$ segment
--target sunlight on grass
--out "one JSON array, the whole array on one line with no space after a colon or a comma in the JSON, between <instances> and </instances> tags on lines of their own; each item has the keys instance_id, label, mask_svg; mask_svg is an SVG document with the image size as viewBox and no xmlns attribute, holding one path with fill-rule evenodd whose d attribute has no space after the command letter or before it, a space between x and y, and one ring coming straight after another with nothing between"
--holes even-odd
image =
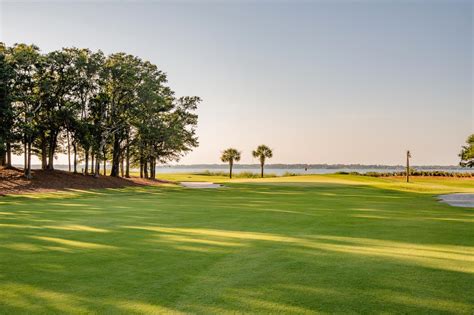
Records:
<instances>
[{"instance_id":1,"label":"sunlight on grass","mask_svg":"<svg viewBox=\"0 0 474 315\"><path fill-rule=\"evenodd\" d=\"M90 312L87 308L80 306L81 300L76 296L36 287L31 285L11 283L8 283L0 285L0 305L3 304L22 308L28 310L28 313L41 312L41 305L46 305L51 310L59 311L65 313L70 313L75 314L80 313L84 314Z\"/></svg>"},{"instance_id":2,"label":"sunlight on grass","mask_svg":"<svg viewBox=\"0 0 474 315\"><path fill-rule=\"evenodd\" d=\"M40 246L34 244L24 243L12 243L8 244L1 244L0 247L2 247L15 250L25 251L38 252L43 250L44 249Z\"/></svg>"},{"instance_id":3,"label":"sunlight on grass","mask_svg":"<svg viewBox=\"0 0 474 315\"><path fill-rule=\"evenodd\" d=\"M2 198L0 204L0 314L138 314L199 313L203 314L268 313L440 313L468 313L474 306L471 295L474 276L473 209L452 207L438 202L433 195L439 190L472 189L474 181L426 181L411 185L409 191L399 179L375 179L362 177L340 176L302 176L291 183L279 178L244 182L228 181L226 190L188 190L177 187L144 187L58 195L35 198L20 196ZM342 185L341 178L352 183Z\"/></svg>"},{"instance_id":4,"label":"sunlight on grass","mask_svg":"<svg viewBox=\"0 0 474 315\"><path fill-rule=\"evenodd\" d=\"M21 224L17 224L11 223L13 224L7 223L0 223L0 227L7 228L12 228L21 229L25 228L30 229L38 229L42 227L37 226Z\"/></svg>"},{"instance_id":5,"label":"sunlight on grass","mask_svg":"<svg viewBox=\"0 0 474 315\"><path fill-rule=\"evenodd\" d=\"M421 299L405 294L400 293L394 294L391 292L381 292L381 295L385 297L388 301L401 304L399 305L408 305L430 309L437 312L442 312L453 313L453 309L457 313L462 313L469 314L473 310L471 305L464 303L454 302L449 300L439 299L425 298Z\"/></svg>"},{"instance_id":6,"label":"sunlight on grass","mask_svg":"<svg viewBox=\"0 0 474 315\"><path fill-rule=\"evenodd\" d=\"M209 245L222 246L243 246L243 244L235 242L223 241L212 240L206 239L200 239L183 236L171 235L160 235L160 240L156 240L161 242L178 243L193 243Z\"/></svg>"},{"instance_id":7,"label":"sunlight on grass","mask_svg":"<svg viewBox=\"0 0 474 315\"><path fill-rule=\"evenodd\" d=\"M138 229L166 233L203 236L208 237L216 237L241 240L246 245L251 246L245 241L264 241L282 243L286 243L307 248L314 249L352 254L393 258L409 263L414 263L429 267L468 273L474 273L474 249L466 247L446 246L430 246L380 240L346 237L341 237L321 235L311 236L311 238L291 237L276 234L221 230L185 228L153 227L145 226L127 226L124 228ZM189 237L177 236L170 237L165 235L164 238L177 239L185 240L190 243ZM339 243L329 243L326 241L335 241ZM193 239L198 243L200 240ZM188 250L192 247L185 247Z\"/></svg>"},{"instance_id":8,"label":"sunlight on grass","mask_svg":"<svg viewBox=\"0 0 474 315\"><path fill-rule=\"evenodd\" d=\"M377 219L390 219L390 217L375 215L370 215L354 214L356 215L352 215L352 217L360 218Z\"/></svg>"},{"instance_id":9,"label":"sunlight on grass","mask_svg":"<svg viewBox=\"0 0 474 315\"><path fill-rule=\"evenodd\" d=\"M146 303L142 302L126 301L111 301L111 304L115 305L119 308L127 312L135 314L165 314L182 315L187 314L172 309L161 306Z\"/></svg>"},{"instance_id":10,"label":"sunlight on grass","mask_svg":"<svg viewBox=\"0 0 474 315\"><path fill-rule=\"evenodd\" d=\"M39 240L44 241L55 243L72 247L82 248L89 249L116 249L116 247L114 246L100 244L88 242L78 241L52 237L38 236L31 236L31 238Z\"/></svg>"},{"instance_id":11,"label":"sunlight on grass","mask_svg":"<svg viewBox=\"0 0 474 315\"><path fill-rule=\"evenodd\" d=\"M72 225L49 226L45 226L44 228L54 229L71 231L75 231L94 232L102 233L111 232L105 229L98 228L82 225L74 225L70 224Z\"/></svg>"}]
</instances>

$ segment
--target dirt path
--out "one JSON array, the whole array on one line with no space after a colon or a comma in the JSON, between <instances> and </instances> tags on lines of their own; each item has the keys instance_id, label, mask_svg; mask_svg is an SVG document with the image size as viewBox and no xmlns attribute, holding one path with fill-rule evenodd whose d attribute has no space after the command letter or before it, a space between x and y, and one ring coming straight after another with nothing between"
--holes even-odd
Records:
<instances>
[{"instance_id":1,"label":"dirt path","mask_svg":"<svg viewBox=\"0 0 474 315\"><path fill-rule=\"evenodd\" d=\"M43 192L49 192L73 189L83 190L90 189L115 188L120 188L132 186L152 186L164 184L166 181L144 179L132 177L133 178L124 178L104 176L99 176L97 179L90 175L75 174L58 170L52 171L32 170L33 180L26 180L23 176L22 170L16 169L10 169L0 168L0 196L4 195Z\"/></svg>"}]
</instances>

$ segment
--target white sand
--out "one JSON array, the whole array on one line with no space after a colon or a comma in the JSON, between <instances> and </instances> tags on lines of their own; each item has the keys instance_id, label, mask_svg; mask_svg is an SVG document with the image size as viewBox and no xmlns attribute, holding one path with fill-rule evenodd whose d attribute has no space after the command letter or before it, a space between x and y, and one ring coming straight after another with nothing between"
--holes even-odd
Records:
<instances>
[{"instance_id":1,"label":"white sand","mask_svg":"<svg viewBox=\"0 0 474 315\"><path fill-rule=\"evenodd\" d=\"M199 188L197 189L206 188L219 188L223 187L222 185L213 183L211 182L181 182L180 184L185 187L190 188Z\"/></svg>"},{"instance_id":2,"label":"white sand","mask_svg":"<svg viewBox=\"0 0 474 315\"><path fill-rule=\"evenodd\" d=\"M473 207L474 209L474 194L470 193L456 193L458 194L454 194L440 195L439 197L440 201L448 204L452 206L463 207Z\"/></svg>"}]
</instances>

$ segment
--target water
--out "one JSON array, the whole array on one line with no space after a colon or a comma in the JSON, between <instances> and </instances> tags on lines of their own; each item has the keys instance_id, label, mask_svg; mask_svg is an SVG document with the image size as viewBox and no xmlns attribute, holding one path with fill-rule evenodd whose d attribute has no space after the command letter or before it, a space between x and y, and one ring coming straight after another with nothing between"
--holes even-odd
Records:
<instances>
[{"instance_id":1,"label":"water","mask_svg":"<svg viewBox=\"0 0 474 315\"><path fill-rule=\"evenodd\" d=\"M301 175L308 174L333 174L339 172L357 172L362 174L369 172L387 173L388 172L397 172L404 171L404 168L382 168L378 169L374 168L336 168L332 169L326 168L309 168L306 170L303 168L268 168L264 170L266 174L274 174L278 176L288 173L301 174ZM157 167L157 173L202 173L207 171L212 172L223 172L228 173L230 168L193 168L171 167ZM462 168L464 169L435 169L423 168L424 171L435 171L458 172L473 172L474 170ZM244 169L234 168L232 172L236 174L244 172L260 173L260 168L246 168Z\"/></svg>"},{"instance_id":2,"label":"water","mask_svg":"<svg viewBox=\"0 0 474 315\"><path fill-rule=\"evenodd\" d=\"M398 172L406 170L402 167L372 168L309 168L306 170L303 168L274 168L268 167L264 169L266 174L273 174L280 176L286 173L291 173L304 175L305 174L331 174L339 172L357 172L362 174L369 172L387 173L388 172ZM229 173L229 167L195 167L157 166L157 174L182 173L201 173L209 171L210 172L220 172ZM474 172L474 169L462 168L443 168L415 167L416 170L431 171L462 172ZM242 168L234 167L233 173L237 174L243 172L260 173L260 168ZM55 165L55 169L62 170L68 170L68 165ZM80 173L83 168L83 165L78 165L77 169ZM37 169L40 167L33 164L33 169ZM133 172L138 172L138 169L132 169ZM107 165L107 169L110 170L110 165ZM21 168L23 166L17 165Z\"/></svg>"}]
</instances>

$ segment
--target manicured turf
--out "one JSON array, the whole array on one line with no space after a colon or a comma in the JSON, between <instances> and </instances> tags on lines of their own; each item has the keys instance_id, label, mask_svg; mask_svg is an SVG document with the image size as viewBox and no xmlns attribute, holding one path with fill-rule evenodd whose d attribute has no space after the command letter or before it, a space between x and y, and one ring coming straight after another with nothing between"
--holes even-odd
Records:
<instances>
[{"instance_id":1,"label":"manicured turf","mask_svg":"<svg viewBox=\"0 0 474 315\"><path fill-rule=\"evenodd\" d=\"M176 187L155 187L61 194L4 197L0 199L0 314L35 313L164 313L173 312L196 313L390 313L473 313L474 306L474 208L453 208L437 202L433 195L441 192L474 191L474 180L422 179L407 185L401 179L379 179L349 176L303 176L227 183L224 189L188 189ZM180 175L167 175L167 179L192 180L202 178ZM227 181L223 178L205 178L206 181Z\"/></svg>"}]
</instances>

